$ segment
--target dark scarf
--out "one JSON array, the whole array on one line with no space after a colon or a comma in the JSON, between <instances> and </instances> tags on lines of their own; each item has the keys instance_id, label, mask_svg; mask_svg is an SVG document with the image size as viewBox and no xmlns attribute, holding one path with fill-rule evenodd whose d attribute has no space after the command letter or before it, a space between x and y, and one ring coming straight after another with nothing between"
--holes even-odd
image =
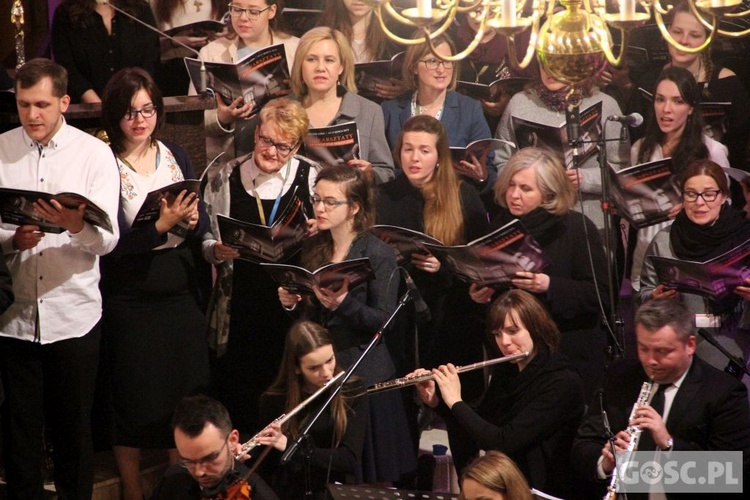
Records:
<instances>
[{"instance_id":1,"label":"dark scarf","mask_svg":"<svg viewBox=\"0 0 750 500\"><path fill-rule=\"evenodd\" d=\"M494 230L507 224L516 218L520 220L524 227L543 248L550 242L556 238L561 228L559 225L562 221L562 217L550 213L542 207L538 207L527 214L517 217L512 214L506 209L502 209L498 214L492 224L491 230Z\"/></svg>"},{"instance_id":2,"label":"dark scarf","mask_svg":"<svg viewBox=\"0 0 750 500\"><path fill-rule=\"evenodd\" d=\"M726 203L722 206L718 219L711 225L698 225L691 221L683 209L677 216L670 230L670 242L675 254L679 259L697 261L702 262L718 256L732 249L750 238L750 222L744 217L744 213L734 209Z\"/></svg>"},{"instance_id":3,"label":"dark scarf","mask_svg":"<svg viewBox=\"0 0 750 500\"><path fill-rule=\"evenodd\" d=\"M552 111L561 112L565 111L566 105L565 99L570 91L570 87L564 87L563 89L556 91L549 90L540 80L529 87L529 91L537 95L547 109ZM592 95L593 88L593 84L586 80L580 89L584 97Z\"/></svg>"}]
</instances>

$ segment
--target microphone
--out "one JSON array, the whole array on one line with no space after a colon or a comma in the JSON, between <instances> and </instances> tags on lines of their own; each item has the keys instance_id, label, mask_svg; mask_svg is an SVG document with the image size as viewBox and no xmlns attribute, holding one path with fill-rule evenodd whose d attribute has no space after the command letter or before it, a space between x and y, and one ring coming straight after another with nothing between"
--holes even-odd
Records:
<instances>
[{"instance_id":1,"label":"microphone","mask_svg":"<svg viewBox=\"0 0 750 500\"><path fill-rule=\"evenodd\" d=\"M406 270L402 268L400 268L403 273L405 282L410 296L414 303L417 316L426 322L429 322L431 318L431 312L428 306L423 299L417 287L412 278Z\"/></svg>"},{"instance_id":2,"label":"microphone","mask_svg":"<svg viewBox=\"0 0 750 500\"><path fill-rule=\"evenodd\" d=\"M165 33L112 4L109 0L96 0L96 3L103 5L107 5L113 9L161 36L170 40L174 43L194 53L201 62L199 88L197 90L202 97L207 97L207 71L203 59L198 51L191 47L181 42L175 38Z\"/></svg>"},{"instance_id":3,"label":"microphone","mask_svg":"<svg viewBox=\"0 0 750 500\"><path fill-rule=\"evenodd\" d=\"M574 166L577 166L579 156L580 136L580 115L578 106L571 106L567 105L565 109L566 125L566 129L568 141L568 144L573 147L573 158Z\"/></svg>"},{"instance_id":4,"label":"microphone","mask_svg":"<svg viewBox=\"0 0 750 500\"><path fill-rule=\"evenodd\" d=\"M633 113L631 114L622 116L614 115L608 117L607 120L608 121L618 122L625 126L634 127L638 127L645 121L642 115L638 113Z\"/></svg>"}]
</instances>

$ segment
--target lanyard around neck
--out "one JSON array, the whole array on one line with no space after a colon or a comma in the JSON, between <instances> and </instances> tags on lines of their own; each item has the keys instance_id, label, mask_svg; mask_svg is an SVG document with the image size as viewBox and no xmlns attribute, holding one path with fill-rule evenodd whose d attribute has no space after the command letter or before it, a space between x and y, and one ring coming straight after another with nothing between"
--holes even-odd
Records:
<instances>
[{"instance_id":1,"label":"lanyard around neck","mask_svg":"<svg viewBox=\"0 0 750 500\"><path fill-rule=\"evenodd\" d=\"M255 182L255 178L252 179L253 189L261 223L268 226L272 225L279 207L282 194L290 173L291 167L291 157L285 165L286 171L278 194L276 198L267 224L265 214L260 197L257 191L257 187Z\"/></svg>"}]
</instances>

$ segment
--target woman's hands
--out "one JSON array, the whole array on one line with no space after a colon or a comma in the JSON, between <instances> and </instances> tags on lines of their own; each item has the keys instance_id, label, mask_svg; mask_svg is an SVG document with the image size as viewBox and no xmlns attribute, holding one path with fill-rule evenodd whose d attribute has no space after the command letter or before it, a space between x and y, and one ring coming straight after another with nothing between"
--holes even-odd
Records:
<instances>
[{"instance_id":1,"label":"woman's hands","mask_svg":"<svg viewBox=\"0 0 750 500\"><path fill-rule=\"evenodd\" d=\"M218 241L214 246L213 250L213 254L215 261L222 262L236 258L240 255L238 250L222 243L223 242Z\"/></svg>"},{"instance_id":2,"label":"woman's hands","mask_svg":"<svg viewBox=\"0 0 750 500\"><path fill-rule=\"evenodd\" d=\"M259 433L259 435L256 440L260 444L266 446L272 446L280 451L285 451L287 446L288 440L281 430L279 423L274 422L269 425Z\"/></svg>"},{"instance_id":3,"label":"woman's hands","mask_svg":"<svg viewBox=\"0 0 750 500\"><path fill-rule=\"evenodd\" d=\"M441 266L440 262L437 258L430 254L413 253L411 256L411 262L416 268L429 273L436 273L440 270Z\"/></svg>"},{"instance_id":4,"label":"woman's hands","mask_svg":"<svg viewBox=\"0 0 750 500\"><path fill-rule=\"evenodd\" d=\"M520 271L516 273L516 277L511 280L514 286L520 289L533 293L544 293L548 291L550 282L550 277L543 273L536 273L525 271Z\"/></svg>"},{"instance_id":5,"label":"woman's hands","mask_svg":"<svg viewBox=\"0 0 750 500\"><path fill-rule=\"evenodd\" d=\"M678 295L678 291L671 289L666 289L664 284L659 284L652 292L651 297L657 299L667 299L675 297Z\"/></svg>"},{"instance_id":6,"label":"woman's hands","mask_svg":"<svg viewBox=\"0 0 750 500\"><path fill-rule=\"evenodd\" d=\"M436 383L431 379L416 384L416 387L421 400L427 405L432 408L437 407L439 400L436 391ZM405 378L417 377L430 374L430 371L423 368L419 368L414 371L406 375Z\"/></svg>"},{"instance_id":7,"label":"woman's hands","mask_svg":"<svg viewBox=\"0 0 750 500\"><path fill-rule=\"evenodd\" d=\"M490 303L495 292L493 288L487 286L483 287L479 287L476 283L471 283L469 290L469 294L472 300L477 303L482 304L486 304Z\"/></svg>"},{"instance_id":8,"label":"woman's hands","mask_svg":"<svg viewBox=\"0 0 750 500\"><path fill-rule=\"evenodd\" d=\"M291 309L295 307L297 303L302 300L302 295L292 293L284 287L278 287L278 294L280 302L285 309Z\"/></svg>"},{"instance_id":9,"label":"woman's hands","mask_svg":"<svg viewBox=\"0 0 750 500\"><path fill-rule=\"evenodd\" d=\"M453 364L449 363L432 370L433 377L439 388L443 400L450 410L453 405L462 400L461 395L461 386L456 367Z\"/></svg>"},{"instance_id":10,"label":"woman's hands","mask_svg":"<svg viewBox=\"0 0 750 500\"><path fill-rule=\"evenodd\" d=\"M198 223L198 198L196 193L182 190L172 202L168 201L167 197L162 197L160 201L160 212L159 219L154 223L159 234L163 234L167 232L180 222L189 218L192 229Z\"/></svg>"},{"instance_id":11,"label":"woman's hands","mask_svg":"<svg viewBox=\"0 0 750 500\"><path fill-rule=\"evenodd\" d=\"M330 288L321 288L316 285L313 290L318 300L324 308L333 311L339 307L346 297L348 293L349 278L347 275L343 281L341 288L335 291Z\"/></svg>"},{"instance_id":12,"label":"woman's hands","mask_svg":"<svg viewBox=\"0 0 750 500\"><path fill-rule=\"evenodd\" d=\"M224 103L224 101L221 95L217 93L216 95L217 109L217 115L220 125L225 126L230 126L235 122L241 119L247 119L250 115L253 109L253 105L249 102L245 103L242 96L238 97L228 105Z\"/></svg>"}]
</instances>

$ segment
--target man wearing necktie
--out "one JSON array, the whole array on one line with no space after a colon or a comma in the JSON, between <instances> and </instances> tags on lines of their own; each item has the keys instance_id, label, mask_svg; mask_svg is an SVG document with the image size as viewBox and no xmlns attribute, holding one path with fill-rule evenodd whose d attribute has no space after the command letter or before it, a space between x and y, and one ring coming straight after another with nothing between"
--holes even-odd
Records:
<instances>
[{"instance_id":1,"label":"man wearing necktie","mask_svg":"<svg viewBox=\"0 0 750 500\"><path fill-rule=\"evenodd\" d=\"M624 430L630 425L641 429L638 451L667 450L743 451L743 477L750 477L750 408L746 387L734 378L710 366L695 355L696 342L694 316L676 299L653 299L642 306L635 315L638 360L627 359L614 363L607 374L597 396L590 403L572 450L572 461L584 479L593 484L597 495L603 495L615 465L608 437L610 432L614 434L613 443L617 451L626 449L632 436ZM644 382L650 379L654 382L649 403L632 410Z\"/></svg>"}]
</instances>

